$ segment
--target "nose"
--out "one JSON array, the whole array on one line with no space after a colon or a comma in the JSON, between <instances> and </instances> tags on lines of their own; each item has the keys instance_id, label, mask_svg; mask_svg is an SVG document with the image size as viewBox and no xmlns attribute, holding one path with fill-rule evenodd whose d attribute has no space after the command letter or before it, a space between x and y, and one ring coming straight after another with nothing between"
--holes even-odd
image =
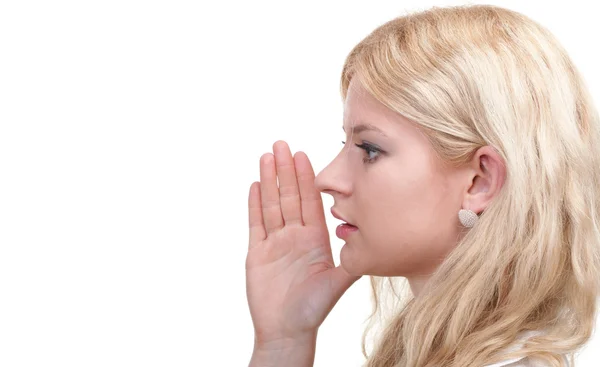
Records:
<instances>
[{"instance_id":1,"label":"nose","mask_svg":"<svg viewBox=\"0 0 600 367\"><path fill-rule=\"evenodd\" d=\"M335 159L320 172L318 174L315 179L315 185L316 189L323 193L329 194L333 196L340 195L349 196L352 190L352 186L350 177L350 173L343 161L340 153Z\"/></svg>"}]
</instances>

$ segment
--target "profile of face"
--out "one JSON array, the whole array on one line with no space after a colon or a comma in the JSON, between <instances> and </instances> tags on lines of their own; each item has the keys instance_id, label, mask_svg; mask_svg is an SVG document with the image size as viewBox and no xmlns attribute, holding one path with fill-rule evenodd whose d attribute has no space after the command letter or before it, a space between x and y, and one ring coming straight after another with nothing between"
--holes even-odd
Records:
<instances>
[{"instance_id":1,"label":"profile of face","mask_svg":"<svg viewBox=\"0 0 600 367\"><path fill-rule=\"evenodd\" d=\"M479 162L459 168L445 164L436 154L427 138L415 123L386 107L369 94L359 81L353 79L350 84L344 107L344 128L346 140L342 149L332 162L317 175L315 183L319 190L334 197L334 205L331 210L335 217L356 227L344 226L341 235L345 242L340 255L340 263L352 275L403 276L416 279L430 275L439 265L456 244L464 228L458 220L458 211L465 207L479 213L502 184L498 179L501 175L500 168L490 158L490 149L484 149L474 158Z\"/></svg>"}]
</instances>

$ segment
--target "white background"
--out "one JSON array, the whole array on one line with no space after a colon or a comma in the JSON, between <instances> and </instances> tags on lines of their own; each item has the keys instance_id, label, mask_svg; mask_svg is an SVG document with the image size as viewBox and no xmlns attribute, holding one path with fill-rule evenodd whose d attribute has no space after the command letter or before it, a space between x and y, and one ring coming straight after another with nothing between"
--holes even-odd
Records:
<instances>
[{"instance_id":1,"label":"white background","mask_svg":"<svg viewBox=\"0 0 600 367\"><path fill-rule=\"evenodd\" d=\"M247 196L250 183L259 178L258 159L278 139L286 140L294 151L305 150L318 173L342 147L342 103L339 93L339 77L344 59L352 47L377 26L409 10L464 3L447 1L235 1L2 1L0 5L0 366L243 366L248 364L253 344L253 332L245 295L244 263L247 246ZM521 11L548 27L563 43L585 77L596 100L600 100L600 57L596 40L600 31L595 2L491 1L495 4ZM361 278L343 297L320 329L315 366L361 366L360 340L370 308L368 277ZM596 336L579 358L579 366L598 366L600 338ZM332 232L337 223L328 211L333 201L324 197L328 224ZM332 236L334 256L337 264L342 241Z\"/></svg>"}]
</instances>

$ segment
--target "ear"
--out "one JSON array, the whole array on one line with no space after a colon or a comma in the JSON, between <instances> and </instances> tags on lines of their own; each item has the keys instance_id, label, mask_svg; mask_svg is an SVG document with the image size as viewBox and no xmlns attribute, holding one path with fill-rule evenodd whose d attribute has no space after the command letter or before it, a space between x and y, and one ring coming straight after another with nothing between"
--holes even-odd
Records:
<instances>
[{"instance_id":1,"label":"ear","mask_svg":"<svg viewBox=\"0 0 600 367\"><path fill-rule=\"evenodd\" d=\"M471 160L467 165L469 174L469 183L463 201L463 209L469 209L479 214L487 207L492 200L500 191L506 179L506 168L504 160L494 148L490 146L485 146L478 149Z\"/></svg>"}]
</instances>

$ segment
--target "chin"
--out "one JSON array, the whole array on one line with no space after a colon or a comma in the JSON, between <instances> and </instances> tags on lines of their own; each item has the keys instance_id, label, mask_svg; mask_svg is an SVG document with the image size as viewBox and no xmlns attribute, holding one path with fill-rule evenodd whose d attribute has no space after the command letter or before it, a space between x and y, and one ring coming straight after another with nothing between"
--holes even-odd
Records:
<instances>
[{"instance_id":1,"label":"chin","mask_svg":"<svg viewBox=\"0 0 600 367\"><path fill-rule=\"evenodd\" d=\"M348 249L347 245L344 245L341 250L340 255L340 264L343 269L349 274L355 276L360 276L365 275L364 270L360 265L362 264L356 261L356 257L355 256L350 249Z\"/></svg>"}]
</instances>

